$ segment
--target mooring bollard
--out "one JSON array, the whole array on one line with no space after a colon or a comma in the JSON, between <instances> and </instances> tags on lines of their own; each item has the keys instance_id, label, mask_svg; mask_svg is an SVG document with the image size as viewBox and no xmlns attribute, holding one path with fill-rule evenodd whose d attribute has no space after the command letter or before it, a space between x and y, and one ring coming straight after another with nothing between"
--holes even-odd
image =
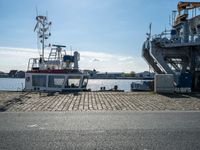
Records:
<instances>
[{"instance_id":1,"label":"mooring bollard","mask_svg":"<svg viewBox=\"0 0 200 150\"><path fill-rule=\"evenodd\" d=\"M118 86L116 84L114 87L114 91L117 91L118 90Z\"/></svg>"}]
</instances>

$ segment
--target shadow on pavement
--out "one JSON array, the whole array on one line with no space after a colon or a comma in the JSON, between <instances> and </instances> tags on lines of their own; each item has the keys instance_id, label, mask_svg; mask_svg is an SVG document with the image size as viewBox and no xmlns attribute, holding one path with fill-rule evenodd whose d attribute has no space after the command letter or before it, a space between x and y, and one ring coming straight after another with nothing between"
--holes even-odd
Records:
<instances>
[{"instance_id":1,"label":"shadow on pavement","mask_svg":"<svg viewBox=\"0 0 200 150\"><path fill-rule=\"evenodd\" d=\"M177 99L178 98L190 98L191 96L187 94L175 93L171 94L165 93L160 93L160 95L168 97L173 99L173 98Z\"/></svg>"}]
</instances>

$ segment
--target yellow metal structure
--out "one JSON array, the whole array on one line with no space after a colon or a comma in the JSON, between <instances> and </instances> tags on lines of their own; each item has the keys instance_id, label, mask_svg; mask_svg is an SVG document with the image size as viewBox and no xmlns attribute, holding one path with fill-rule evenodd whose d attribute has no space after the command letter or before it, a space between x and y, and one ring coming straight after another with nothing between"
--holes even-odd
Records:
<instances>
[{"instance_id":1,"label":"yellow metal structure","mask_svg":"<svg viewBox=\"0 0 200 150\"><path fill-rule=\"evenodd\" d=\"M178 15L174 23L174 27L175 26L181 23L182 22L186 21L188 17L188 13L185 13L181 14L181 11L184 10L189 10L194 9L200 7L200 2L179 2L177 6L178 11Z\"/></svg>"},{"instance_id":2,"label":"yellow metal structure","mask_svg":"<svg viewBox=\"0 0 200 150\"><path fill-rule=\"evenodd\" d=\"M179 2L177 8L178 6L178 9L179 15L181 11L187 9L188 10L200 7L200 2Z\"/></svg>"}]
</instances>

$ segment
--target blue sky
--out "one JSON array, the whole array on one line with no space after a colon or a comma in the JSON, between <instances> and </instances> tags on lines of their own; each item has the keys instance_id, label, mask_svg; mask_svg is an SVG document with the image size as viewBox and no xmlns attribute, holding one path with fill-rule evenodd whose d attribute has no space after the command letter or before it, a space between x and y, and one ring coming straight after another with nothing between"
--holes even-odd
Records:
<instances>
[{"instance_id":1,"label":"blue sky","mask_svg":"<svg viewBox=\"0 0 200 150\"><path fill-rule=\"evenodd\" d=\"M7 70L16 68L25 71L28 58L31 56L36 56L29 50L37 49L37 44L36 35L33 31L36 21L35 22L36 12L36 5L38 10L39 14L45 15L47 10L48 12L49 20L53 21L52 28L52 36L49 41L49 42L57 44L63 44L67 46L72 46L74 50L78 50L83 58L80 65L81 69L90 69L95 68L101 71L123 71L128 72L132 70L139 72L148 69L148 66L141 56L141 48L147 34L149 23L152 22L152 33L158 33L169 27L169 16L172 10L176 9L178 0L105 0L13 0L1 0L0 4L0 70L7 71ZM16 51L20 52L20 49L27 51L27 55L23 53L15 56ZM15 58L16 63L14 63L10 58ZM104 59L107 55L112 57Z\"/></svg>"}]
</instances>

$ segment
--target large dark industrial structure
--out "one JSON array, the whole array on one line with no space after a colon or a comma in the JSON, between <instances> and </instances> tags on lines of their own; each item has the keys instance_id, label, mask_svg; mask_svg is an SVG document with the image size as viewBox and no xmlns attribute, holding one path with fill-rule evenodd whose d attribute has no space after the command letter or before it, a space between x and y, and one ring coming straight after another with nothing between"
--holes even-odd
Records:
<instances>
[{"instance_id":1,"label":"large dark industrial structure","mask_svg":"<svg viewBox=\"0 0 200 150\"><path fill-rule=\"evenodd\" d=\"M173 11L172 20L172 30L166 30L158 35L151 36L151 31L148 35L147 39L144 43L142 51L142 55L154 71L158 74L174 74L175 83L176 87L180 88L191 87L192 91L200 91L200 11L199 13L200 2L179 2L177 7L177 11Z\"/></svg>"}]
</instances>

